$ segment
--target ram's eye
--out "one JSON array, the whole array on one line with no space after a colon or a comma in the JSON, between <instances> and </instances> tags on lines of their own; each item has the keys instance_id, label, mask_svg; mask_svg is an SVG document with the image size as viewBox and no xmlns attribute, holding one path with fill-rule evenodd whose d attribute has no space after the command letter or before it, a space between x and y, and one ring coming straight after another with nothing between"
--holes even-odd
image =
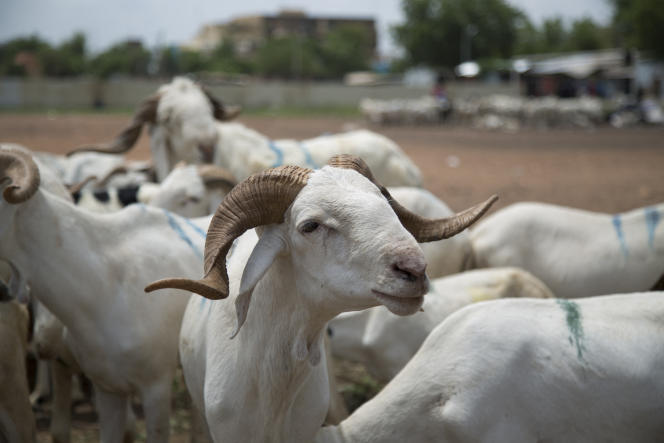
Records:
<instances>
[{"instance_id":1,"label":"ram's eye","mask_svg":"<svg viewBox=\"0 0 664 443\"><path fill-rule=\"evenodd\" d=\"M310 233L314 231L319 227L319 223L314 221L308 221L301 225L300 230L303 233Z\"/></svg>"},{"instance_id":2,"label":"ram's eye","mask_svg":"<svg viewBox=\"0 0 664 443\"><path fill-rule=\"evenodd\" d=\"M188 202L194 203L198 203L200 202L200 198L195 196L192 196L188 197Z\"/></svg>"}]
</instances>

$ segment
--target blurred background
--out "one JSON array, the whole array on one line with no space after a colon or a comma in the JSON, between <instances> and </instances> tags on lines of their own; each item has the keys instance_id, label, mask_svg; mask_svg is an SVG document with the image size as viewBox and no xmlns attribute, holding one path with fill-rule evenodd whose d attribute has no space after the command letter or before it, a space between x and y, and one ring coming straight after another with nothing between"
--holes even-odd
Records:
<instances>
[{"instance_id":1,"label":"blurred background","mask_svg":"<svg viewBox=\"0 0 664 443\"><path fill-rule=\"evenodd\" d=\"M664 60L664 8L659 0L471 0L347 0L334 2L249 0L241 2L198 0L182 3L156 1L4 0L0 17L0 133L2 141L21 143L33 149L62 153L77 145L110 139L126 122L137 103L177 75L188 75L202 82L225 103L243 106L242 122L274 138L306 138L365 125L394 139L422 169L426 186L454 207L464 207L469 199L485 196L485 188L502 193L499 207L520 200L538 200L614 213L664 200L664 187L661 182ZM147 158L148 137L143 137L134 156Z\"/></svg>"},{"instance_id":2,"label":"blurred background","mask_svg":"<svg viewBox=\"0 0 664 443\"><path fill-rule=\"evenodd\" d=\"M303 2L246 1L229 5L209 0L196 0L185 5L151 1L132 2L5 0L0 20L0 106L5 109L39 108L68 109L96 108L131 109L141 91L149 92L176 74L194 75L214 85L225 86L223 97L249 108L282 107L357 107L358 98L415 98L437 87L439 96L448 93L460 97L498 93L516 96L599 97L611 100L626 95L636 100L640 94L661 100L663 96L664 12L657 0L595 0L547 2L543 0L495 0L483 1L435 0L379 1ZM292 82L307 82L306 94L292 93ZM341 85L369 86L373 88L342 92Z\"/></svg>"},{"instance_id":3,"label":"blurred background","mask_svg":"<svg viewBox=\"0 0 664 443\"><path fill-rule=\"evenodd\" d=\"M365 126L394 140L422 170L425 187L458 210L496 193L501 197L496 209L518 201L535 200L614 214L664 201L664 5L661 0L379 0L298 1L246 0L238 2L199 0L178 3L155 0L3 0L0 6L0 142L16 142L35 150L63 153L79 145L112 139L127 123L137 104L175 76L187 75L203 83L225 103L243 106L242 123L273 138L306 138ZM83 404L76 417L74 441L94 441L94 412ZM348 399L372 396L380 386L361 373L345 387ZM185 394L175 400L178 412L173 419L176 442L187 426ZM148 159L148 139L145 135L131 157ZM339 375L353 373L347 367Z\"/></svg>"}]
</instances>

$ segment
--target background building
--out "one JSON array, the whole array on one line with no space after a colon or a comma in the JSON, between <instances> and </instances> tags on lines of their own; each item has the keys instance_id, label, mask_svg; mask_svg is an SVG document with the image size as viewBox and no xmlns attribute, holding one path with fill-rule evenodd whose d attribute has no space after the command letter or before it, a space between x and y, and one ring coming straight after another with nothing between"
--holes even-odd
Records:
<instances>
[{"instance_id":1,"label":"background building","mask_svg":"<svg viewBox=\"0 0 664 443\"><path fill-rule=\"evenodd\" d=\"M365 30L373 53L376 53L376 34L374 18L325 17L309 17L304 12L297 10L284 10L276 15L260 15L239 17L226 23L219 24L205 25L193 39L183 45L184 48L206 52L210 51L226 40L232 41L238 55L248 55L266 41L270 39L291 36L300 36L315 39L321 39L329 32L339 27L346 26L352 26Z\"/></svg>"}]
</instances>

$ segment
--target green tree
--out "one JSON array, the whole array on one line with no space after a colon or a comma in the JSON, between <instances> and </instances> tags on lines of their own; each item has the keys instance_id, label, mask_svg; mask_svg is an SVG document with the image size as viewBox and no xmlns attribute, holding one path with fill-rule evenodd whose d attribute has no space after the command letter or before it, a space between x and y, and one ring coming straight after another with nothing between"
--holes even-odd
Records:
<instances>
[{"instance_id":1,"label":"green tree","mask_svg":"<svg viewBox=\"0 0 664 443\"><path fill-rule=\"evenodd\" d=\"M609 46L608 31L603 27L595 23L589 18L584 18L573 22L567 38L567 43L566 45L569 50L598 50Z\"/></svg>"},{"instance_id":2,"label":"green tree","mask_svg":"<svg viewBox=\"0 0 664 443\"><path fill-rule=\"evenodd\" d=\"M326 76L338 78L351 71L366 70L372 57L371 36L367 34L366 28L350 25L345 25L333 30L325 36L320 46Z\"/></svg>"},{"instance_id":3,"label":"green tree","mask_svg":"<svg viewBox=\"0 0 664 443\"><path fill-rule=\"evenodd\" d=\"M0 75L7 76L25 76L27 73L24 65L18 63L17 57L20 54L28 54L36 58L36 60L40 60L40 55L52 49L49 43L43 40L34 34L33 36L15 38L0 45Z\"/></svg>"},{"instance_id":4,"label":"green tree","mask_svg":"<svg viewBox=\"0 0 664 443\"><path fill-rule=\"evenodd\" d=\"M47 76L60 77L74 76L84 74L87 66L86 51L86 40L84 34L79 32L74 34L70 39L65 41L58 48L50 48L42 52L40 57L43 64L44 72Z\"/></svg>"},{"instance_id":5,"label":"green tree","mask_svg":"<svg viewBox=\"0 0 664 443\"><path fill-rule=\"evenodd\" d=\"M661 0L612 0L614 7L614 24L621 38L623 44L627 46L632 46L642 49L651 51L653 55L664 60L664 6Z\"/></svg>"},{"instance_id":6,"label":"green tree","mask_svg":"<svg viewBox=\"0 0 664 443\"><path fill-rule=\"evenodd\" d=\"M235 49L235 42L230 39L224 39L213 51L210 56L210 69L214 71L229 73L251 73L253 70L252 61L248 59L239 58Z\"/></svg>"},{"instance_id":7,"label":"green tree","mask_svg":"<svg viewBox=\"0 0 664 443\"><path fill-rule=\"evenodd\" d=\"M517 30L517 41L515 47L515 54L532 54L542 52L542 45L539 30L533 23L525 17L518 23Z\"/></svg>"},{"instance_id":8,"label":"green tree","mask_svg":"<svg viewBox=\"0 0 664 443\"><path fill-rule=\"evenodd\" d=\"M561 17L546 18L542 23L540 34L541 46L541 52L558 52L563 50L568 38L568 32Z\"/></svg>"},{"instance_id":9,"label":"green tree","mask_svg":"<svg viewBox=\"0 0 664 443\"><path fill-rule=\"evenodd\" d=\"M320 78L324 76L325 70L315 42L307 38L296 36L287 36L269 40L258 49L255 59L256 72L264 76L282 78Z\"/></svg>"},{"instance_id":10,"label":"green tree","mask_svg":"<svg viewBox=\"0 0 664 443\"><path fill-rule=\"evenodd\" d=\"M129 40L115 45L91 59L90 68L92 73L102 78L106 78L114 74L124 74L132 76L146 76L148 73L148 67L151 56L150 52L144 48L140 42Z\"/></svg>"},{"instance_id":11,"label":"green tree","mask_svg":"<svg viewBox=\"0 0 664 443\"><path fill-rule=\"evenodd\" d=\"M524 16L520 10L510 5L505 0L403 0L402 5L406 19L404 24L393 28L394 37L404 48L408 62L412 64L425 64L438 67L453 66L467 59L507 57L512 56L517 40L518 26Z\"/></svg>"}]
</instances>

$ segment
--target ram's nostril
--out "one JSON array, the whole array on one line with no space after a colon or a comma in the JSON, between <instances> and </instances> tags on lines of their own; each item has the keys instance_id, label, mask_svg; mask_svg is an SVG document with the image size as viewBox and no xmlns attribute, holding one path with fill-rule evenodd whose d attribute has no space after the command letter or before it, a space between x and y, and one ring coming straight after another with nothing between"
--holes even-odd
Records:
<instances>
[{"instance_id":1,"label":"ram's nostril","mask_svg":"<svg viewBox=\"0 0 664 443\"><path fill-rule=\"evenodd\" d=\"M425 275L426 264L418 260L402 260L393 264L392 268L397 275L402 279L410 282L414 282L424 277Z\"/></svg>"}]
</instances>

